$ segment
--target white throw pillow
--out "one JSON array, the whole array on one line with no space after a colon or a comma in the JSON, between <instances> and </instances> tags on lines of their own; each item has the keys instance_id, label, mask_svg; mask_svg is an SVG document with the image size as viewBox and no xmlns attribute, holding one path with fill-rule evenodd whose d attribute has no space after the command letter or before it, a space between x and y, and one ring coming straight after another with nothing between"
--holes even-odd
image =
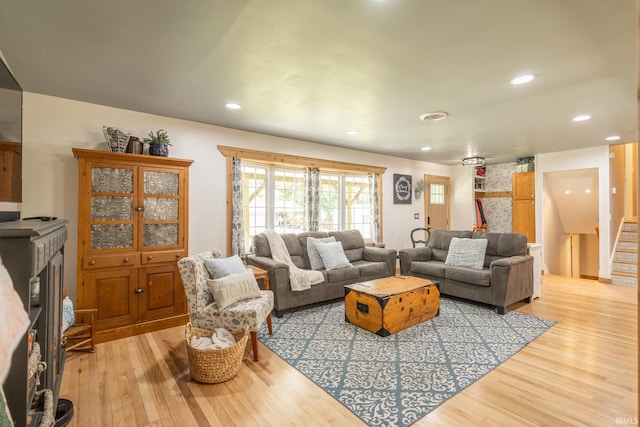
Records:
<instances>
[{"instance_id":1,"label":"white throw pillow","mask_svg":"<svg viewBox=\"0 0 640 427\"><path fill-rule=\"evenodd\" d=\"M316 243L328 243L336 241L334 236L323 238L319 238L307 237L307 252L310 263L311 270L319 270L325 268L322 258L319 253L316 247Z\"/></svg>"},{"instance_id":2,"label":"white throw pillow","mask_svg":"<svg viewBox=\"0 0 640 427\"><path fill-rule=\"evenodd\" d=\"M218 305L219 310L223 310L234 303L242 300L259 297L260 295L260 289L257 283L254 275L252 271L246 271L243 273L237 273L228 275L219 279L208 279L208 285L215 301Z\"/></svg>"},{"instance_id":3,"label":"white throw pillow","mask_svg":"<svg viewBox=\"0 0 640 427\"><path fill-rule=\"evenodd\" d=\"M341 268L352 267L352 265L347 258L344 252L341 242L335 242L331 243L316 243L316 247L323 261L325 268L327 271Z\"/></svg>"},{"instance_id":4,"label":"white throw pillow","mask_svg":"<svg viewBox=\"0 0 640 427\"><path fill-rule=\"evenodd\" d=\"M75 320L75 314L74 310L73 303L67 295L63 300L62 305L62 332L66 331L70 326L74 324Z\"/></svg>"},{"instance_id":5,"label":"white throw pillow","mask_svg":"<svg viewBox=\"0 0 640 427\"><path fill-rule=\"evenodd\" d=\"M227 258L219 258L205 259L204 264L209 273L210 277L214 279L218 279L226 276L232 274L242 273L246 271L246 268L242 261L238 255L234 255Z\"/></svg>"},{"instance_id":6,"label":"white throw pillow","mask_svg":"<svg viewBox=\"0 0 640 427\"><path fill-rule=\"evenodd\" d=\"M473 268L482 270L483 268L486 249L488 243L487 239L474 239L453 237L451 240L445 263L445 265Z\"/></svg>"}]
</instances>

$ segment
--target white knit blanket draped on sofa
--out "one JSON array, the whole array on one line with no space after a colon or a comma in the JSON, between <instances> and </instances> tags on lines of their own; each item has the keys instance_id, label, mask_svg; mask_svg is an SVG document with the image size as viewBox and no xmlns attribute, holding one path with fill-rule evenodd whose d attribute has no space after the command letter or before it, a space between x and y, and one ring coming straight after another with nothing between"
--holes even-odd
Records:
<instances>
[{"instance_id":1,"label":"white knit blanket draped on sofa","mask_svg":"<svg viewBox=\"0 0 640 427\"><path fill-rule=\"evenodd\" d=\"M272 230L266 230L264 233L268 241L272 257L276 261L284 263L289 266L291 291L301 291L309 289L313 285L324 281L324 276L320 271L312 270L306 270L298 268L292 261L283 239L278 233Z\"/></svg>"}]
</instances>

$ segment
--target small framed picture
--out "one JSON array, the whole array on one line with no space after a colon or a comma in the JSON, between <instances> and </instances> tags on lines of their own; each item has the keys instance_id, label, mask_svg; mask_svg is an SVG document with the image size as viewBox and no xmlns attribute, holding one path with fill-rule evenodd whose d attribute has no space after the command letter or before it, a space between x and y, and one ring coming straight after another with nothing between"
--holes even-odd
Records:
<instances>
[{"instance_id":1,"label":"small framed picture","mask_svg":"<svg viewBox=\"0 0 640 427\"><path fill-rule=\"evenodd\" d=\"M393 204L412 204L412 175L394 174L393 177Z\"/></svg>"}]
</instances>

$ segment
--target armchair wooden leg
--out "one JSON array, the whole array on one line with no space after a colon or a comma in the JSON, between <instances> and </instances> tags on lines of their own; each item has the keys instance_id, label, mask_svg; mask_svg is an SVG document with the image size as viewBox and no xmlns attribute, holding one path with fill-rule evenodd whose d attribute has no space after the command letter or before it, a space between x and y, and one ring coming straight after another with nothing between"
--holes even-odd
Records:
<instances>
[{"instance_id":1,"label":"armchair wooden leg","mask_svg":"<svg viewBox=\"0 0 640 427\"><path fill-rule=\"evenodd\" d=\"M250 331L253 354L253 359L254 361L258 361L258 345L257 332L253 331L251 333Z\"/></svg>"},{"instance_id":2,"label":"armchair wooden leg","mask_svg":"<svg viewBox=\"0 0 640 427\"><path fill-rule=\"evenodd\" d=\"M272 320L271 313L267 316L266 321L267 319L268 331L269 335L272 335Z\"/></svg>"}]
</instances>

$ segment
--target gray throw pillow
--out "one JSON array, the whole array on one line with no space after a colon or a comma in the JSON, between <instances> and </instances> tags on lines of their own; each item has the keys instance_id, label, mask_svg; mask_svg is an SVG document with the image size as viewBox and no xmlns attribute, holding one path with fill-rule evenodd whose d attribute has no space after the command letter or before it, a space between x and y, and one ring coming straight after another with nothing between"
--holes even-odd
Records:
<instances>
[{"instance_id":1,"label":"gray throw pillow","mask_svg":"<svg viewBox=\"0 0 640 427\"><path fill-rule=\"evenodd\" d=\"M321 256L320 255L316 246L317 243L328 243L336 241L334 236L323 238L319 238L307 237L307 252L310 264L311 270L320 270L325 267Z\"/></svg>"},{"instance_id":2,"label":"gray throw pillow","mask_svg":"<svg viewBox=\"0 0 640 427\"><path fill-rule=\"evenodd\" d=\"M335 242L331 243L316 243L316 247L323 261L326 271L348 267L352 267L352 265L347 258L344 252L341 242Z\"/></svg>"},{"instance_id":3,"label":"gray throw pillow","mask_svg":"<svg viewBox=\"0 0 640 427\"><path fill-rule=\"evenodd\" d=\"M212 279L218 279L233 274L242 273L246 271L246 267L238 255L235 255L227 258L219 258L205 259L204 264Z\"/></svg>"},{"instance_id":4,"label":"gray throw pillow","mask_svg":"<svg viewBox=\"0 0 640 427\"><path fill-rule=\"evenodd\" d=\"M483 268L486 249L488 243L487 239L473 239L452 237L445 262L445 265L472 268L482 270Z\"/></svg>"}]
</instances>

